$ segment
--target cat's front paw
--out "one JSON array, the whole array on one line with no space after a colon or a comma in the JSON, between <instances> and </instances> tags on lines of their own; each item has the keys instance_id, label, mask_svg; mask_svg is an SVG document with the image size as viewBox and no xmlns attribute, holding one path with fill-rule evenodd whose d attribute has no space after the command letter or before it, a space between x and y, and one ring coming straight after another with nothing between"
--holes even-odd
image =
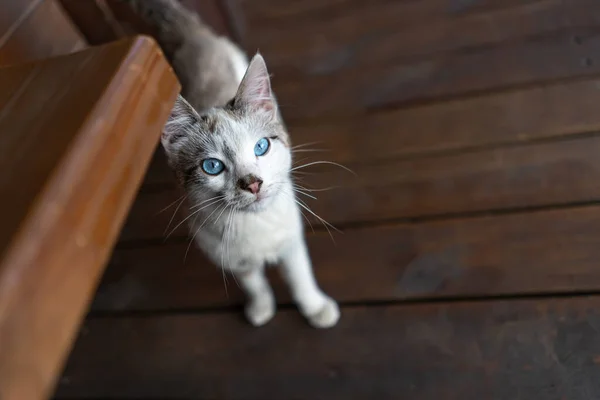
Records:
<instances>
[{"instance_id":1,"label":"cat's front paw","mask_svg":"<svg viewBox=\"0 0 600 400\"><path fill-rule=\"evenodd\" d=\"M258 301L252 301L246 305L245 310L245 315L247 319L253 326L258 327L264 325L272 319L275 314L276 308L274 299L263 299Z\"/></svg>"},{"instance_id":2,"label":"cat's front paw","mask_svg":"<svg viewBox=\"0 0 600 400\"><path fill-rule=\"evenodd\" d=\"M338 305L332 298L326 297L324 305L315 313L306 316L307 319L310 325L314 327L323 329L332 327L336 325L340 317L340 310Z\"/></svg>"}]
</instances>

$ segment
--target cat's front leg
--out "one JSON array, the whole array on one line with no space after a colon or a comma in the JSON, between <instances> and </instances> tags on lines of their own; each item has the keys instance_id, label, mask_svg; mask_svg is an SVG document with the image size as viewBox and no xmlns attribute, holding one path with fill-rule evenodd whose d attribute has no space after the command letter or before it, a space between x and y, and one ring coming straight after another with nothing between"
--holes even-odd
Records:
<instances>
[{"instance_id":1,"label":"cat's front leg","mask_svg":"<svg viewBox=\"0 0 600 400\"><path fill-rule=\"evenodd\" d=\"M285 249L281 258L281 271L284 279L290 288L292 296L300 311L307 319L312 326L318 328L328 328L334 326L340 318L340 311L336 302L322 291L318 286L313 273L309 255L303 237L296 237Z\"/></svg>"},{"instance_id":2,"label":"cat's front leg","mask_svg":"<svg viewBox=\"0 0 600 400\"><path fill-rule=\"evenodd\" d=\"M242 271L234 271L235 276L241 286L247 297L247 302L245 308L245 315L249 322L254 326L262 326L272 319L276 310L276 302L271 288L265 275L264 266L256 267L245 269Z\"/></svg>"}]
</instances>

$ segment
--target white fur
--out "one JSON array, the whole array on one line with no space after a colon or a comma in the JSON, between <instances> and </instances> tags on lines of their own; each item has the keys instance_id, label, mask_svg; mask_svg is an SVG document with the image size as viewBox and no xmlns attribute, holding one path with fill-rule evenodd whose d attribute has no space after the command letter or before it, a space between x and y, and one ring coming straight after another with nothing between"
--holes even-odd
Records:
<instances>
[{"instance_id":1,"label":"white fur","mask_svg":"<svg viewBox=\"0 0 600 400\"><path fill-rule=\"evenodd\" d=\"M300 212L293 198L291 183L286 183L281 193L277 194L266 209L256 212L229 212L220 217L215 229L200 228L196 235L197 243L214 263L234 273L248 296L246 315L250 322L257 326L264 324L274 315L275 303L272 292L264 275L265 264L280 264L282 275L290 287L292 295L300 310L313 326L323 328L335 325L339 317L339 310L335 302L324 294L319 288L313 276L311 264L304 240L304 235ZM198 229L202 221L192 224L192 230ZM226 234L220 236L219 231Z\"/></svg>"},{"instance_id":2,"label":"white fur","mask_svg":"<svg viewBox=\"0 0 600 400\"><path fill-rule=\"evenodd\" d=\"M300 311L315 328L327 328L335 325L340 317L338 305L320 289L313 275L311 262L305 242L301 213L295 199L290 173L292 162L291 152L287 142L287 134L279 123L276 102L271 92L268 72L261 56L257 55L251 62L239 87L236 98L247 112L237 117L220 108L208 110L203 115L218 120L218 131L207 133L188 132L184 141L171 140L171 135L185 129L185 110L190 107L182 100L174 110L174 114L164 131L163 143L172 165L179 165L187 147L201 149L201 159L215 158L223 162L227 169L217 176L210 176L199 170L199 183L188 186L188 197L191 201L190 229L198 245L214 263L235 276L248 298L245 312L249 322L256 326L263 325L274 316L276 302L263 270L269 264L278 264ZM256 195L237 186L238 179L249 175L259 177L263 182L260 192ZM269 151L263 156L257 157L254 153L254 146L262 137L272 137Z\"/></svg>"}]
</instances>

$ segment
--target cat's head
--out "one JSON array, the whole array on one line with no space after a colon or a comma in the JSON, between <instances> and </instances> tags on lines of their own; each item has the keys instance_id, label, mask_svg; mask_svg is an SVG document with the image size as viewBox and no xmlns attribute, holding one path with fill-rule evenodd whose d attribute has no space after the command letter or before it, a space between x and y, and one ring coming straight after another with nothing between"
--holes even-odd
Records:
<instances>
[{"instance_id":1,"label":"cat's head","mask_svg":"<svg viewBox=\"0 0 600 400\"><path fill-rule=\"evenodd\" d=\"M170 164L193 203L199 203L214 198L215 204L223 204L237 210L256 211L263 209L278 195L289 180L291 164L291 156L289 136L279 116L277 103L271 89L269 75L263 57L257 54L252 60L234 98L226 106L212 108L198 113L180 96L164 129L161 140Z\"/></svg>"}]
</instances>

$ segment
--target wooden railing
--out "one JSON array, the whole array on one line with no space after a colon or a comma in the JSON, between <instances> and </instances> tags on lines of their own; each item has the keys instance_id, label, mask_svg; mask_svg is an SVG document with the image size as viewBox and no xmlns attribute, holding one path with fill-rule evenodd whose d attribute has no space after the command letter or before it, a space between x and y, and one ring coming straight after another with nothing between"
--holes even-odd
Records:
<instances>
[{"instance_id":1,"label":"wooden railing","mask_svg":"<svg viewBox=\"0 0 600 400\"><path fill-rule=\"evenodd\" d=\"M0 400L44 399L50 395L95 288L147 166L179 89L179 84L155 42L145 37L136 37L104 46L89 49L73 54L0 69Z\"/></svg>"}]
</instances>

